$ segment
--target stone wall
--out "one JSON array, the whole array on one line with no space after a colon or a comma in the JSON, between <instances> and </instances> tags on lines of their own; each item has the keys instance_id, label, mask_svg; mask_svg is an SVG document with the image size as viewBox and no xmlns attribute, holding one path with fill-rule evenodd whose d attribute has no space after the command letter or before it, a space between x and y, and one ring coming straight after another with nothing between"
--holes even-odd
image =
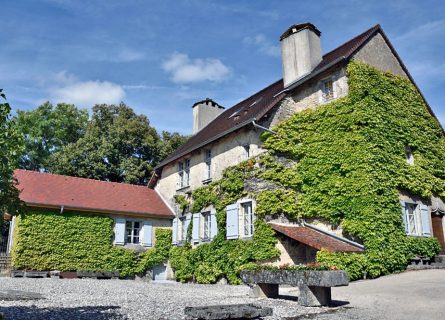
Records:
<instances>
[{"instance_id":1,"label":"stone wall","mask_svg":"<svg viewBox=\"0 0 445 320\"><path fill-rule=\"evenodd\" d=\"M276 266L315 263L317 250L304 244L292 239L277 233L277 238L278 242L276 248L280 251L280 255L277 259L263 262L265 264Z\"/></svg>"},{"instance_id":2,"label":"stone wall","mask_svg":"<svg viewBox=\"0 0 445 320\"><path fill-rule=\"evenodd\" d=\"M382 35L379 33L375 36L367 43L354 55L354 59L358 60L373 66L380 70L384 71L388 71L398 75L406 77L406 74L395 55L392 52Z\"/></svg>"}]
</instances>

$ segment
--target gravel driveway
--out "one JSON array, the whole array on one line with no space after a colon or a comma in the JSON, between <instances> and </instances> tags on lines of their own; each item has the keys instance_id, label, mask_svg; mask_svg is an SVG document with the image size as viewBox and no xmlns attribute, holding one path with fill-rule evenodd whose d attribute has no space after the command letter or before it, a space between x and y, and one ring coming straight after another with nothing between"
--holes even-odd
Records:
<instances>
[{"instance_id":1,"label":"gravel driveway","mask_svg":"<svg viewBox=\"0 0 445 320\"><path fill-rule=\"evenodd\" d=\"M267 299L255 299L248 296L249 288L245 286L213 285L182 284L173 282L167 283L147 283L130 280L107 280L67 279L63 280L49 279L0 278L0 290L19 290L40 293L46 298L42 300L22 301L0 301L0 310L4 313L6 320L23 319L44 320L55 320L59 319L70 320L81 319L89 320L122 319L185 319L183 312L185 306L243 303L257 303L263 306L273 307L275 316L264 319L276 319L293 318L306 314L324 312L328 308L309 308L299 306L295 300Z\"/></svg>"}]
</instances>

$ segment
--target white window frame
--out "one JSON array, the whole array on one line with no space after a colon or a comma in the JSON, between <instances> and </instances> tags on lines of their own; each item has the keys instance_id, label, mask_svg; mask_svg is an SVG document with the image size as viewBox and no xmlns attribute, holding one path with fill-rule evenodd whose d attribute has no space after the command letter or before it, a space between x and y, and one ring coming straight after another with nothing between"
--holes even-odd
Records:
<instances>
[{"instance_id":1,"label":"white window frame","mask_svg":"<svg viewBox=\"0 0 445 320\"><path fill-rule=\"evenodd\" d=\"M245 238L250 237L252 237L254 233L254 223L255 219L254 208L254 204L252 200L247 200L249 201L244 201L240 203L240 207L239 214L241 215L242 219L242 229L241 236ZM250 212L246 212L246 208L250 208Z\"/></svg>"},{"instance_id":2,"label":"white window frame","mask_svg":"<svg viewBox=\"0 0 445 320\"><path fill-rule=\"evenodd\" d=\"M332 77L331 77L321 80L321 85L320 83L321 89L321 101L322 103L326 103L331 101L335 99L336 97L335 81L334 80ZM327 83L331 83L332 87L330 91L328 93L326 84L329 84Z\"/></svg>"},{"instance_id":3,"label":"white window frame","mask_svg":"<svg viewBox=\"0 0 445 320\"><path fill-rule=\"evenodd\" d=\"M187 187L190 185L190 159L186 159L183 161L178 162L178 185L177 189L179 189Z\"/></svg>"},{"instance_id":4,"label":"white window frame","mask_svg":"<svg viewBox=\"0 0 445 320\"><path fill-rule=\"evenodd\" d=\"M212 154L211 149L206 149L205 151L204 149L204 154L205 172L203 181L206 181L211 180L212 176L211 170L212 168L211 163L212 165Z\"/></svg>"},{"instance_id":5,"label":"white window frame","mask_svg":"<svg viewBox=\"0 0 445 320\"><path fill-rule=\"evenodd\" d=\"M207 242L211 240L211 211L203 211L205 212L201 212L202 222L201 226L202 228L201 237L201 241L203 242Z\"/></svg>"},{"instance_id":6,"label":"white window frame","mask_svg":"<svg viewBox=\"0 0 445 320\"><path fill-rule=\"evenodd\" d=\"M408 229L408 235L412 235L419 236L421 235L421 225L419 225L420 215L420 206L416 203L409 202L405 202L405 211L406 221ZM410 213L410 209L412 209L411 211Z\"/></svg>"},{"instance_id":7,"label":"white window frame","mask_svg":"<svg viewBox=\"0 0 445 320\"><path fill-rule=\"evenodd\" d=\"M405 154L406 160L409 165L414 165L414 156L410 147L409 146L405 146Z\"/></svg>"},{"instance_id":8,"label":"white window frame","mask_svg":"<svg viewBox=\"0 0 445 320\"><path fill-rule=\"evenodd\" d=\"M142 242L143 225L143 221L135 220L126 220L125 223L125 243L128 244L141 244ZM135 229L135 223L139 223L139 227ZM137 229L137 235L134 234ZM137 242L134 241L137 236ZM128 226L130 223L130 229Z\"/></svg>"}]
</instances>

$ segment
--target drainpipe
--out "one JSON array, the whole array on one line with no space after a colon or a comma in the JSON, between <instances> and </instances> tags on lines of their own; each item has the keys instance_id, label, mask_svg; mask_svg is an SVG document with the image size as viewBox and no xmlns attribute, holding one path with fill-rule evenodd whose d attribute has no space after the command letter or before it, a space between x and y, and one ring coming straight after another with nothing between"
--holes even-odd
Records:
<instances>
[{"instance_id":1,"label":"drainpipe","mask_svg":"<svg viewBox=\"0 0 445 320\"><path fill-rule=\"evenodd\" d=\"M256 123L256 119L255 117L252 121L252 125L255 127L271 133L273 134L277 134L276 132L269 129Z\"/></svg>"},{"instance_id":2,"label":"drainpipe","mask_svg":"<svg viewBox=\"0 0 445 320\"><path fill-rule=\"evenodd\" d=\"M62 205L60 209L60 214L62 214L64 210L64 206Z\"/></svg>"}]
</instances>

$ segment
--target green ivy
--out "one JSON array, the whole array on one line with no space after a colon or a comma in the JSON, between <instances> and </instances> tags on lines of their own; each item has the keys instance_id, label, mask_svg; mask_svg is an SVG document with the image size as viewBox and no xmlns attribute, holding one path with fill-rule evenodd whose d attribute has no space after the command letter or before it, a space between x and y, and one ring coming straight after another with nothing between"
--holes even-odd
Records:
<instances>
[{"instance_id":1,"label":"green ivy","mask_svg":"<svg viewBox=\"0 0 445 320\"><path fill-rule=\"evenodd\" d=\"M165 229L155 229L156 240L154 248L144 252L140 256L131 250L113 246L113 218L106 216L72 212L61 213L55 210L31 210L17 217L12 255L12 262L14 267L20 269L73 271L119 271L122 277L130 276L138 272L142 272L167 259L171 245L171 230Z\"/></svg>"},{"instance_id":2,"label":"green ivy","mask_svg":"<svg viewBox=\"0 0 445 320\"><path fill-rule=\"evenodd\" d=\"M445 163L443 159L445 148L443 133L439 123L429 112L421 96L415 87L408 79L388 73L383 73L372 67L358 62L352 62L348 65L349 95L334 102L295 114L275 128L276 135L267 134L263 136L264 144L270 154L264 160L266 171L261 175L272 180L282 189L267 192L259 198L262 212L282 212L287 215L305 218L321 218L333 224L341 224L344 233L362 241L367 249L365 255L319 252L318 261L334 263L348 270L354 279L364 272L373 277L403 270L412 254L432 256L438 252L437 239L412 238L408 240L404 230L399 201L399 192L404 191L427 200L433 195L445 196ZM405 158L405 146L411 147L415 160L414 165L409 165ZM271 156L281 156L295 163L293 167L284 166ZM294 205L285 199L286 193L299 200Z\"/></svg>"}]
</instances>

